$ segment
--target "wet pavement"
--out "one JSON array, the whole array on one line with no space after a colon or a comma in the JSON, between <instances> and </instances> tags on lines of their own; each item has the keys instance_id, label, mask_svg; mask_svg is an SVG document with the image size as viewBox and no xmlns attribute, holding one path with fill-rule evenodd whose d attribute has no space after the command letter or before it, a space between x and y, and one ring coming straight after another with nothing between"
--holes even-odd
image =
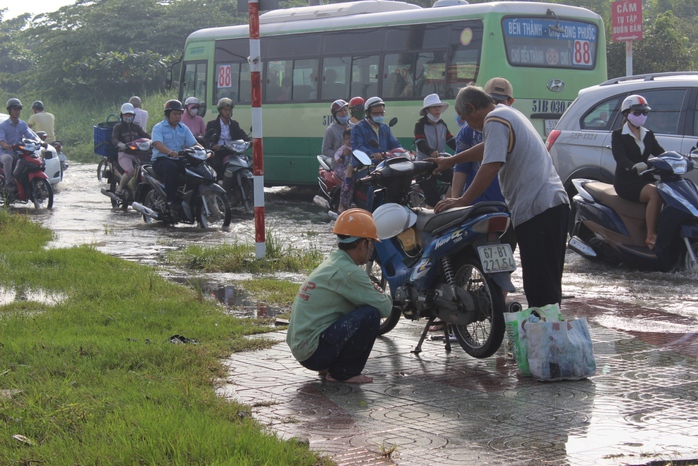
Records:
<instances>
[{"instance_id":1,"label":"wet pavement","mask_svg":"<svg viewBox=\"0 0 698 466\"><path fill-rule=\"evenodd\" d=\"M393 331L377 340L364 372L375 377L373 383L360 385L326 382L315 373L301 367L290 355L283 330L267 335L280 342L268 350L233 355L227 362L230 375L220 393L252 407L253 416L283 438L306 437L312 449L332 457L338 464L460 465L473 464L504 465L613 465L698 464L698 335L692 325L653 332L618 330L609 323L609 316L642 316L655 311L600 300L569 298L562 303L565 318L588 318L598 373L587 380L545 383L517 375L516 363L501 348L495 356L481 361L470 357L454 342L451 354L445 353L443 341L425 341L421 355L411 354L423 326L403 319Z\"/></svg>"}]
</instances>

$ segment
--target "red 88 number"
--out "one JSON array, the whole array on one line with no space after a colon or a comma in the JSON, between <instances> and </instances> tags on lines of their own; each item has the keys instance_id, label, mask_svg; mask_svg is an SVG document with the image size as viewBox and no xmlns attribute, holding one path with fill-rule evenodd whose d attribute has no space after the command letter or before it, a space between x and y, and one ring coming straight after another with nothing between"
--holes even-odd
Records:
<instances>
[{"instance_id":1,"label":"red 88 number","mask_svg":"<svg viewBox=\"0 0 698 466\"><path fill-rule=\"evenodd\" d=\"M589 41L574 41L574 64L591 65L591 47Z\"/></svg>"},{"instance_id":2,"label":"red 88 number","mask_svg":"<svg viewBox=\"0 0 698 466\"><path fill-rule=\"evenodd\" d=\"M231 65L222 65L219 67L218 78L218 88L231 87Z\"/></svg>"}]
</instances>

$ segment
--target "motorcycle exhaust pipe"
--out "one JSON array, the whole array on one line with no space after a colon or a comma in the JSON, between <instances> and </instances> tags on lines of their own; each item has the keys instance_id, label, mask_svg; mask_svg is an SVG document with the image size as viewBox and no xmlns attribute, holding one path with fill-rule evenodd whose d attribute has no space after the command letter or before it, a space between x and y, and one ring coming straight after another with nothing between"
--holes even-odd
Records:
<instances>
[{"instance_id":1,"label":"motorcycle exhaust pipe","mask_svg":"<svg viewBox=\"0 0 698 466\"><path fill-rule=\"evenodd\" d=\"M321 208L325 210L329 210L330 208L329 202L324 197L317 195L313 198L313 200L314 204Z\"/></svg>"},{"instance_id":2,"label":"motorcycle exhaust pipe","mask_svg":"<svg viewBox=\"0 0 698 466\"><path fill-rule=\"evenodd\" d=\"M121 198L111 191L109 191L104 188L102 188L101 191L102 194L118 202L121 202L122 200Z\"/></svg>"},{"instance_id":3,"label":"motorcycle exhaust pipe","mask_svg":"<svg viewBox=\"0 0 698 466\"><path fill-rule=\"evenodd\" d=\"M138 212L142 214L150 217L156 219L160 218L159 217L157 213L151 209L137 202L131 203L131 207Z\"/></svg>"},{"instance_id":4,"label":"motorcycle exhaust pipe","mask_svg":"<svg viewBox=\"0 0 698 466\"><path fill-rule=\"evenodd\" d=\"M568 246L570 249L584 257L591 258L596 258L597 254L592 247L588 245L577 236L573 236L569 241Z\"/></svg>"}]
</instances>

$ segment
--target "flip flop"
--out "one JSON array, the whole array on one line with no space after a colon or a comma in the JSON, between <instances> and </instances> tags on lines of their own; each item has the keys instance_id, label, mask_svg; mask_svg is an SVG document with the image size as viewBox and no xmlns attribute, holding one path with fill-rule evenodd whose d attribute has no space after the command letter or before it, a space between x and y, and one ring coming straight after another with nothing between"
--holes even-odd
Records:
<instances>
[{"instance_id":1,"label":"flip flop","mask_svg":"<svg viewBox=\"0 0 698 466\"><path fill-rule=\"evenodd\" d=\"M649 249L652 250L654 249L656 243L657 237L657 235L655 234L653 235L649 235L646 240L645 242Z\"/></svg>"}]
</instances>

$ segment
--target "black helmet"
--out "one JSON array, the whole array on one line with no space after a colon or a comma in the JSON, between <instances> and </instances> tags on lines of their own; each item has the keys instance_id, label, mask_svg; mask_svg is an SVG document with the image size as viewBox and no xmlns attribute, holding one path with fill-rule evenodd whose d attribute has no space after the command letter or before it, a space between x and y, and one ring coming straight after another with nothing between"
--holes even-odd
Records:
<instances>
[{"instance_id":1,"label":"black helmet","mask_svg":"<svg viewBox=\"0 0 698 466\"><path fill-rule=\"evenodd\" d=\"M8 100L6 104L6 108L8 111L12 108L19 108L20 110L23 108L22 104L20 100L16 98L12 98Z\"/></svg>"},{"instance_id":2,"label":"black helmet","mask_svg":"<svg viewBox=\"0 0 698 466\"><path fill-rule=\"evenodd\" d=\"M40 101L38 100L33 102L32 107L33 109L40 110L40 111L44 110L44 104Z\"/></svg>"},{"instance_id":3,"label":"black helmet","mask_svg":"<svg viewBox=\"0 0 698 466\"><path fill-rule=\"evenodd\" d=\"M172 100L169 100L165 103L164 108L165 115L169 117L169 115L172 110L182 111L183 113L184 109L181 102L180 101L175 99L170 99Z\"/></svg>"}]
</instances>

